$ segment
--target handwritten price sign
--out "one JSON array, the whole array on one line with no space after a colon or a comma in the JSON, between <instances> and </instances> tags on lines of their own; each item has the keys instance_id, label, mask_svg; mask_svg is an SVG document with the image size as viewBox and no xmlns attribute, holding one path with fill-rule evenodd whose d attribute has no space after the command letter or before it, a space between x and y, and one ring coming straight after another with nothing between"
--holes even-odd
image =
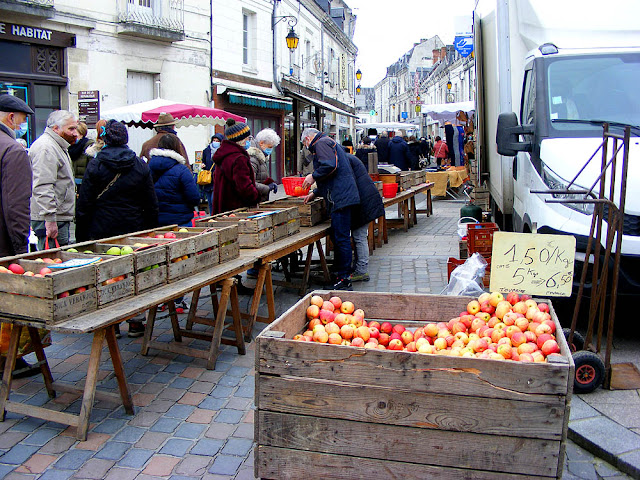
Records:
<instances>
[{"instance_id":1,"label":"handwritten price sign","mask_svg":"<svg viewBox=\"0 0 640 480\"><path fill-rule=\"evenodd\" d=\"M512 291L534 295L555 296L571 296L576 241L574 236L565 235L528 234L505 232L494 232L491 262L491 272L490 291L511 292Z\"/></svg>"}]
</instances>

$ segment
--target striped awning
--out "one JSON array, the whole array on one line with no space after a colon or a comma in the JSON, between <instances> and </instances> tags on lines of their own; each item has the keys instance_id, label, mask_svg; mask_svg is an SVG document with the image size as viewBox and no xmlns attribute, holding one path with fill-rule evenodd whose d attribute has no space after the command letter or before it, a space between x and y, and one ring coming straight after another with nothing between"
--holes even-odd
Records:
<instances>
[{"instance_id":1,"label":"striped awning","mask_svg":"<svg viewBox=\"0 0 640 480\"><path fill-rule=\"evenodd\" d=\"M290 100L280 99L258 95L235 92L228 92L229 103L236 104L248 105L263 108L291 111L292 109L292 103Z\"/></svg>"}]
</instances>

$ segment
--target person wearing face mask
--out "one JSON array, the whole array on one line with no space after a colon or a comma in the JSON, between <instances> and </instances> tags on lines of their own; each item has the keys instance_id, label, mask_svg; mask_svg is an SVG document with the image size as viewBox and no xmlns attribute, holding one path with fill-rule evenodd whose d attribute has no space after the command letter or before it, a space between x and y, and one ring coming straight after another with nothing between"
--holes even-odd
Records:
<instances>
[{"instance_id":1,"label":"person wearing face mask","mask_svg":"<svg viewBox=\"0 0 640 480\"><path fill-rule=\"evenodd\" d=\"M85 151L95 142L86 136L88 131L87 126L84 122L78 122L77 130L78 136L77 141L68 148L68 150L72 163L76 180L80 183L83 177L88 163L91 157Z\"/></svg>"},{"instance_id":2,"label":"person wearing face mask","mask_svg":"<svg viewBox=\"0 0 640 480\"><path fill-rule=\"evenodd\" d=\"M216 133L211 138L210 144L203 150L202 169L211 170L212 172L212 182L207 185L203 185L202 188L206 195L208 204L209 214L213 214L212 204L213 206L213 171L216 170L212 160L213 156L220 146L224 137L221 133Z\"/></svg>"},{"instance_id":3,"label":"person wearing face mask","mask_svg":"<svg viewBox=\"0 0 640 480\"><path fill-rule=\"evenodd\" d=\"M255 175L251 165L249 155L247 151L251 146L251 142L249 138L251 134L249 126L244 123L237 123L231 118L227 123L225 134L226 139L222 141L221 145L213 157L215 168L213 184L213 214L225 212L239 208L255 206L258 202L260 195L255 185Z\"/></svg>"},{"instance_id":4,"label":"person wearing face mask","mask_svg":"<svg viewBox=\"0 0 640 480\"><path fill-rule=\"evenodd\" d=\"M277 184L269 175L268 157L272 154L274 148L279 145L281 140L277 133L273 129L267 128L258 132L248 151L256 182L256 187L260 195L259 202L267 201L271 192L277 193Z\"/></svg>"},{"instance_id":5,"label":"person wearing face mask","mask_svg":"<svg viewBox=\"0 0 640 480\"><path fill-rule=\"evenodd\" d=\"M52 111L47 120L47 126L44 132L32 145L29 151L33 176L33 193L31 199L31 213L32 227L38 239L38 250L44 250L47 244L50 248L55 247L56 240L60 246L69 244L70 223L73 219L75 214L75 181L72 164L68 151L68 147L76 142L77 136L77 119L72 112L63 110Z\"/></svg>"},{"instance_id":6,"label":"person wearing face mask","mask_svg":"<svg viewBox=\"0 0 640 480\"><path fill-rule=\"evenodd\" d=\"M32 180L31 167L27 153L23 147L16 141L16 133L21 132L26 124L27 115L35 113L22 99L4 93L0 98L0 170L2 174L0 178L0 257L11 256L28 252L28 245L30 213L30 200L32 189Z\"/></svg>"}]
</instances>

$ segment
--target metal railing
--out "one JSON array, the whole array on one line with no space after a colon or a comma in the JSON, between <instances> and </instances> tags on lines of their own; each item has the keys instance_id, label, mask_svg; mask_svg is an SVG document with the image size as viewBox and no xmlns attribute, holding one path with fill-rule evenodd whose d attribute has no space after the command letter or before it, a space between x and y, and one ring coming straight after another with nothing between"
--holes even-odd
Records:
<instances>
[{"instance_id":1,"label":"metal railing","mask_svg":"<svg viewBox=\"0 0 640 480\"><path fill-rule=\"evenodd\" d=\"M118 0L118 21L122 23L128 23L178 32L184 32L184 0Z\"/></svg>"}]
</instances>

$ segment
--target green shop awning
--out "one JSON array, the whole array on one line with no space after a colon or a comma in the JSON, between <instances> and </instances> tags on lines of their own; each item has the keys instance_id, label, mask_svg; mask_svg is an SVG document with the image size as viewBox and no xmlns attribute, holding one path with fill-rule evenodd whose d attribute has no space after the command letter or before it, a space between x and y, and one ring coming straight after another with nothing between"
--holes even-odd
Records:
<instances>
[{"instance_id":1,"label":"green shop awning","mask_svg":"<svg viewBox=\"0 0 640 480\"><path fill-rule=\"evenodd\" d=\"M274 98L256 95L236 92L229 92L228 95L229 103L236 104L248 105L263 108L291 111L292 109L292 101L283 99L281 100Z\"/></svg>"}]
</instances>

